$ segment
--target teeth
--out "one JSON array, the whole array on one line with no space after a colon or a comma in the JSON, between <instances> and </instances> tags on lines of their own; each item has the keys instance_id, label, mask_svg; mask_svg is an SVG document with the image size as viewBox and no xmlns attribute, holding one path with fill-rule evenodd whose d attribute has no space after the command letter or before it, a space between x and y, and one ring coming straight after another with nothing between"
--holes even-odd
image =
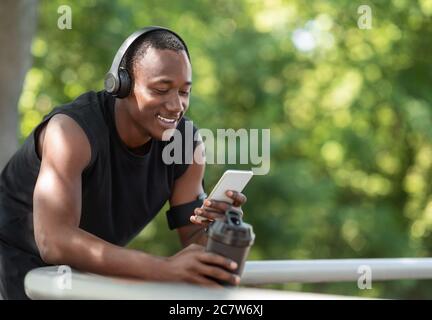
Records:
<instances>
[{"instance_id":1,"label":"teeth","mask_svg":"<svg viewBox=\"0 0 432 320\"><path fill-rule=\"evenodd\" d=\"M175 119L173 119L165 118L159 115L157 115L158 118L163 121L169 123L173 123L177 120Z\"/></svg>"}]
</instances>

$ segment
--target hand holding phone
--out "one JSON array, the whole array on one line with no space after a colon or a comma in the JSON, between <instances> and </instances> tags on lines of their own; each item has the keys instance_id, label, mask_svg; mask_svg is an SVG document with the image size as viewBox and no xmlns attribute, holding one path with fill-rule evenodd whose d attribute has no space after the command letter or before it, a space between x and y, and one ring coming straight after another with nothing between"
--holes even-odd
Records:
<instances>
[{"instance_id":1,"label":"hand holding phone","mask_svg":"<svg viewBox=\"0 0 432 320\"><path fill-rule=\"evenodd\" d=\"M252 177L253 173L252 171L238 170L227 170L222 176L208 197L208 199L212 200L223 201L232 204L234 200L227 196L226 193L229 190L238 192L242 192L245 187ZM206 217L196 216L195 219L200 222L209 220Z\"/></svg>"}]
</instances>

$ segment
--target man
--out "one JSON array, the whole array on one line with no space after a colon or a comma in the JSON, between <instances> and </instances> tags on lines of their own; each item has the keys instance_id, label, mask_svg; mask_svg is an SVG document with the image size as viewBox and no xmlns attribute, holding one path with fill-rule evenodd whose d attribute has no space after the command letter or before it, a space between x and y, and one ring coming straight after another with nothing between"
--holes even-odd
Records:
<instances>
[{"instance_id":1,"label":"man","mask_svg":"<svg viewBox=\"0 0 432 320\"><path fill-rule=\"evenodd\" d=\"M170 142L162 140L165 129L177 128L183 135L185 130L184 115L188 108L192 81L192 72L187 49L176 35L166 30L157 30L144 35L135 41L126 54L123 64L133 78L133 84L129 95L123 99L115 98L105 91L85 93L69 104L54 109L35 129L3 170L0 180L0 293L7 299L25 299L23 280L26 273L34 268L51 264L60 264L94 273L137 278L155 281L185 282L217 287L217 280L238 284L240 279L231 272L237 268L234 262L221 256L204 252L203 246L206 242L205 223L198 222L193 214L193 208L198 207L197 197L203 193L202 181L204 173L204 165L196 161L191 164L165 164L161 156L163 148ZM175 222L170 226L177 229L184 250L171 257L159 257L123 247L151 221L168 199L171 207L168 218ZM221 202L206 200L204 209L195 209L195 214L214 219L220 218L229 205ZM234 200L234 206L240 206L247 200L243 194L230 192L229 196ZM186 211L192 223L176 223L176 213ZM194 144L195 151L200 151L201 145Z\"/></svg>"}]
</instances>

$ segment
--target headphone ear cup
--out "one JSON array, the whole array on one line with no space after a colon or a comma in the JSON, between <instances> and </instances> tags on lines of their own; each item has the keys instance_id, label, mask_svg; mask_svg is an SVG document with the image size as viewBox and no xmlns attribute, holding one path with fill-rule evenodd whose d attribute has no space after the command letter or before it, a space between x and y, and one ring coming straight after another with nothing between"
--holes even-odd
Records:
<instances>
[{"instance_id":1,"label":"headphone ear cup","mask_svg":"<svg viewBox=\"0 0 432 320\"><path fill-rule=\"evenodd\" d=\"M119 87L118 92L116 96L119 98L123 98L127 97L130 93L132 85L132 81L128 71L124 68L123 67L119 69L119 74L118 72L119 78Z\"/></svg>"}]
</instances>

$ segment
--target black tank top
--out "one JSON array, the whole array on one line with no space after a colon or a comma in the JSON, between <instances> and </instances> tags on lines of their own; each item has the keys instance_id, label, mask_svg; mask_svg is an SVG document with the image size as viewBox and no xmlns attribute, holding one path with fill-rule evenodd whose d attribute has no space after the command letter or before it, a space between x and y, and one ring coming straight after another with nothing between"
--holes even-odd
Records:
<instances>
[{"instance_id":1,"label":"black tank top","mask_svg":"<svg viewBox=\"0 0 432 320\"><path fill-rule=\"evenodd\" d=\"M5 167L0 178L0 241L25 252L39 256L39 252L35 243L33 224L33 194L41 163L36 151L38 132L53 115L61 113L69 116L77 122L86 134L91 146L91 161L82 174L82 204L80 228L116 245L125 245L151 221L170 197L174 181L186 171L188 164L176 164L166 165L162 160L162 149L170 142L151 139L144 155L138 155L127 148L118 135L114 119L114 100L106 91L85 93L72 102L53 109L33 131ZM187 119L183 118L177 128L182 134L184 143L185 122ZM187 150L183 149L183 159ZM197 130L193 126L193 134Z\"/></svg>"}]
</instances>

